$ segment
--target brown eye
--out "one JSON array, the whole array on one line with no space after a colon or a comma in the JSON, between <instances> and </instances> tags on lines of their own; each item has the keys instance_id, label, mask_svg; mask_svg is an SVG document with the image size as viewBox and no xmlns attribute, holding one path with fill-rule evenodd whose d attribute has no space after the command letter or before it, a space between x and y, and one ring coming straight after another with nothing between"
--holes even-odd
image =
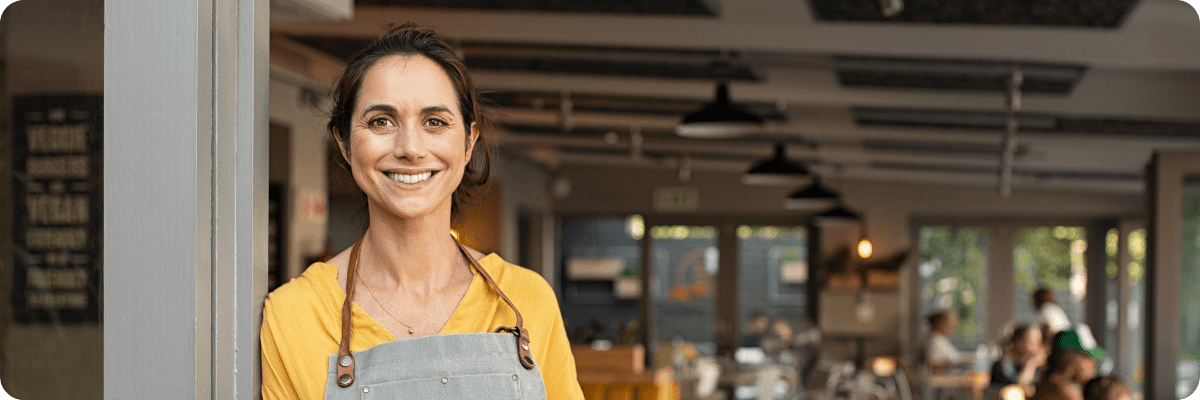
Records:
<instances>
[{"instance_id":1,"label":"brown eye","mask_svg":"<svg viewBox=\"0 0 1200 400\"><path fill-rule=\"evenodd\" d=\"M381 117L376 118L372 119L368 122L368 126L372 128L394 127L396 125L389 119Z\"/></svg>"},{"instance_id":2,"label":"brown eye","mask_svg":"<svg viewBox=\"0 0 1200 400\"><path fill-rule=\"evenodd\" d=\"M443 120L439 118L430 118L426 123L432 126L445 126L449 125L448 123Z\"/></svg>"}]
</instances>

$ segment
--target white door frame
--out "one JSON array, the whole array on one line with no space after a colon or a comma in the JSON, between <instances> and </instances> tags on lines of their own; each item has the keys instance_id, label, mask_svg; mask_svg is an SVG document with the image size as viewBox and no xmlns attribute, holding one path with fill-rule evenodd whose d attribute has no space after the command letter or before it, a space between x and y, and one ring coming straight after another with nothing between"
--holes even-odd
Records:
<instances>
[{"instance_id":1,"label":"white door frame","mask_svg":"<svg viewBox=\"0 0 1200 400\"><path fill-rule=\"evenodd\" d=\"M1182 308L1180 304L1182 271L1182 188L1186 177L1200 175L1200 150L1186 151L1160 151L1155 153L1149 169L1147 191L1150 217L1147 230L1146 321L1144 397L1148 400L1176 399L1177 365L1181 348L1181 318Z\"/></svg>"},{"instance_id":2,"label":"white door frame","mask_svg":"<svg viewBox=\"0 0 1200 400\"><path fill-rule=\"evenodd\" d=\"M104 398L188 397L203 398L254 398L258 396L258 332L266 274L267 109L269 0L200 0L196 1L110 0L105 2L104 121Z\"/></svg>"}]
</instances>

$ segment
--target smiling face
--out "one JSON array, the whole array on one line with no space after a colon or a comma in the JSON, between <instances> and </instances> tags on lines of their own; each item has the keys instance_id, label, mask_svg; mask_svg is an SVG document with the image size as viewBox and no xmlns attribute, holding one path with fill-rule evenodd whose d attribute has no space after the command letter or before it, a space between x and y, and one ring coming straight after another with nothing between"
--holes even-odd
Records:
<instances>
[{"instance_id":1,"label":"smiling face","mask_svg":"<svg viewBox=\"0 0 1200 400\"><path fill-rule=\"evenodd\" d=\"M421 55L384 57L370 68L364 77L351 118L349 143L340 143L356 182L367 196L371 214L382 212L404 219L444 214L448 223L453 193L461 181L479 132L473 126L465 126L458 104L457 94L447 74L437 63Z\"/></svg>"}]
</instances>

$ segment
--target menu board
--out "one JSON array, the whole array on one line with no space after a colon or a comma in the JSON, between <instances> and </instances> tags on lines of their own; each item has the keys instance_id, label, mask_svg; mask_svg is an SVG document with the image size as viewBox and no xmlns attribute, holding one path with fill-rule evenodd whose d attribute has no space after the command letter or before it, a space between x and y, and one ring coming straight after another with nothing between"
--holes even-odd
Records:
<instances>
[{"instance_id":1,"label":"menu board","mask_svg":"<svg viewBox=\"0 0 1200 400\"><path fill-rule=\"evenodd\" d=\"M12 293L15 320L25 323L93 323L100 321L102 270L102 185L103 151L102 120L103 106L102 95L41 95L16 97L13 102L13 258Z\"/></svg>"}]
</instances>

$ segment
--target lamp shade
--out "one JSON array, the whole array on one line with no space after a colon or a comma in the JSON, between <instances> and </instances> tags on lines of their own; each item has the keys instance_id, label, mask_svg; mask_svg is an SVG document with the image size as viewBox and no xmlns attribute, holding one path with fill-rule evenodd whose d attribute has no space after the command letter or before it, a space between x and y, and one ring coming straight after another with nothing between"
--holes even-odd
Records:
<instances>
[{"instance_id":1,"label":"lamp shade","mask_svg":"<svg viewBox=\"0 0 1200 400\"><path fill-rule=\"evenodd\" d=\"M730 102L728 84L722 81L717 84L716 97L713 102L707 104L697 111L686 115L676 129L677 135L690 138L715 139L739 137L758 130L764 123L762 118Z\"/></svg>"},{"instance_id":2,"label":"lamp shade","mask_svg":"<svg viewBox=\"0 0 1200 400\"><path fill-rule=\"evenodd\" d=\"M742 175L742 183L750 185L787 185L807 183L813 176L803 164L789 160L785 154L785 148L783 144L775 144L773 157L759 161Z\"/></svg>"},{"instance_id":3,"label":"lamp shade","mask_svg":"<svg viewBox=\"0 0 1200 400\"><path fill-rule=\"evenodd\" d=\"M814 224L821 226L832 226L856 223L861 220L861 215L843 206L838 206L829 210L816 214L811 217Z\"/></svg>"},{"instance_id":4,"label":"lamp shade","mask_svg":"<svg viewBox=\"0 0 1200 400\"><path fill-rule=\"evenodd\" d=\"M794 192L785 199L783 204L785 209L796 210L811 210L828 208L836 206L840 199L840 195L822 185L819 177L814 177L811 184Z\"/></svg>"}]
</instances>

